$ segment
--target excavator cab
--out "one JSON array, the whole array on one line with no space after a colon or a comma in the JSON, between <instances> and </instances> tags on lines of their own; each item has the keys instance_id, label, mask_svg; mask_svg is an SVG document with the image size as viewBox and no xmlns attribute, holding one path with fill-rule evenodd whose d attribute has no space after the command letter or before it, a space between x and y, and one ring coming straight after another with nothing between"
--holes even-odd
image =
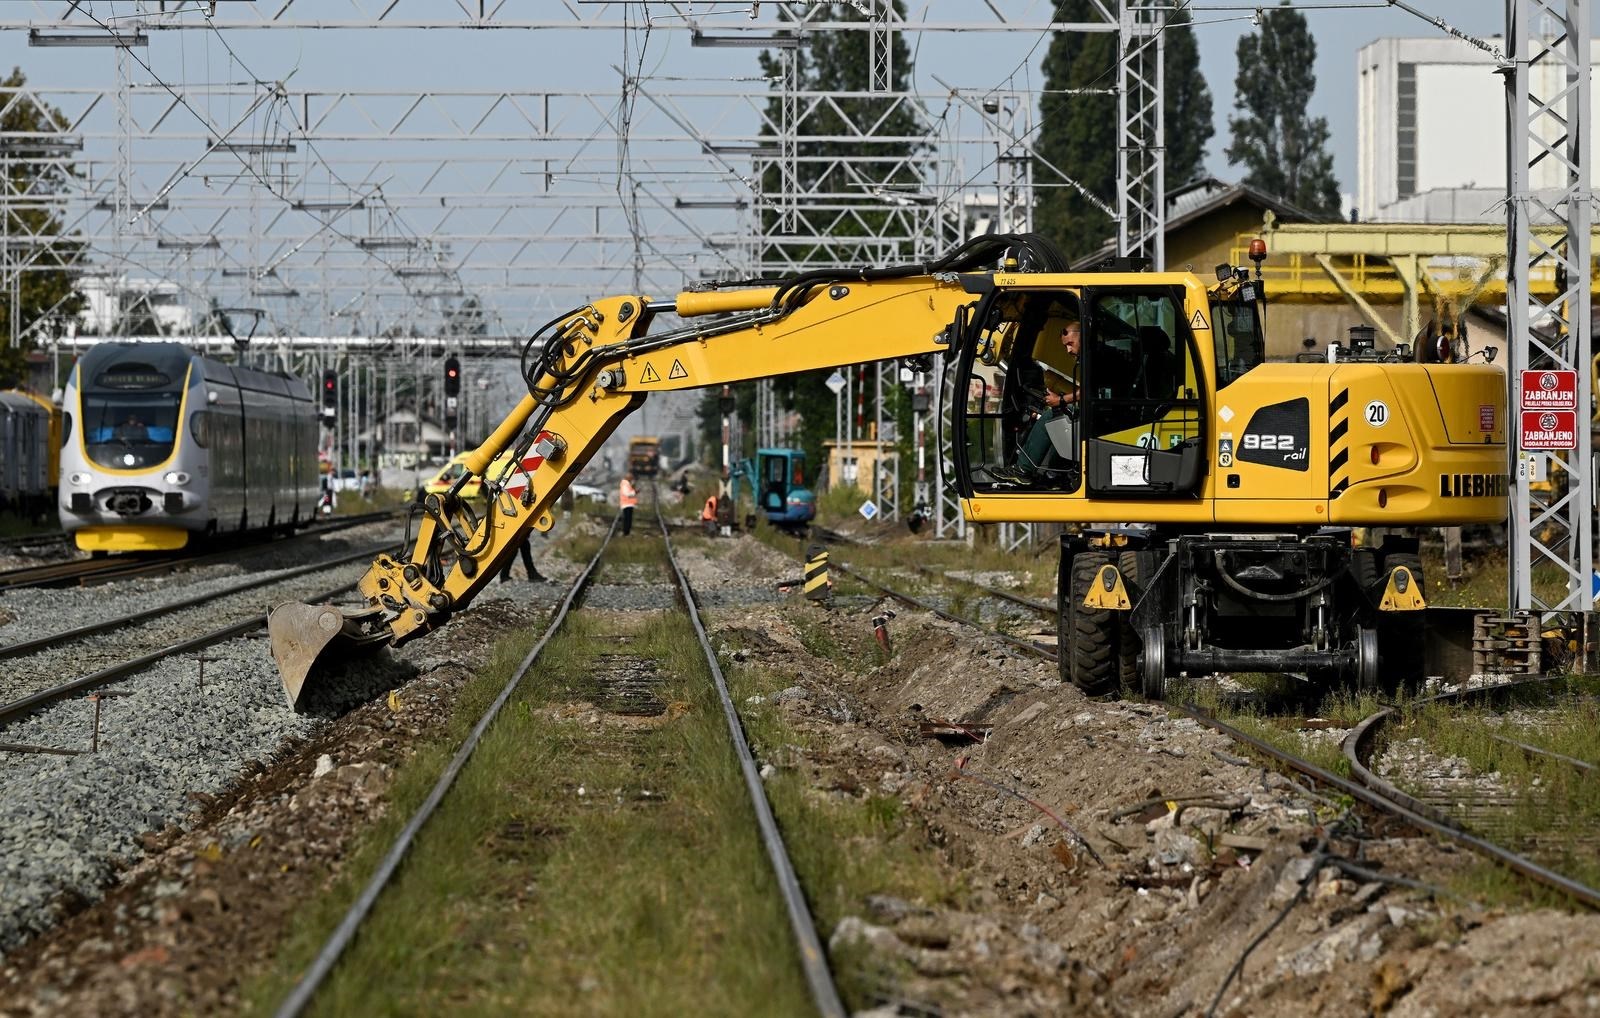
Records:
<instances>
[{"instance_id":1,"label":"excavator cab","mask_svg":"<svg viewBox=\"0 0 1600 1018\"><path fill-rule=\"evenodd\" d=\"M1112 499L1194 499L1204 482L1206 371L1184 288L1139 281L1058 289L997 290L979 304L952 368L954 455L964 497L1020 495Z\"/></svg>"}]
</instances>

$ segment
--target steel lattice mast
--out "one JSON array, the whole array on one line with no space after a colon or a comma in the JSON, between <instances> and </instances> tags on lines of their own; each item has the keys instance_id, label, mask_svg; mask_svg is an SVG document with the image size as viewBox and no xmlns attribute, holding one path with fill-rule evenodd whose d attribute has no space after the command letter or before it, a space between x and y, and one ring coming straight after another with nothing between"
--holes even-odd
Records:
<instances>
[{"instance_id":1,"label":"steel lattice mast","mask_svg":"<svg viewBox=\"0 0 1600 1018\"><path fill-rule=\"evenodd\" d=\"M1532 369L1570 370L1576 372L1576 424L1583 425L1591 412L1591 124L1591 18L1584 0L1507 0L1508 256L1507 299L1511 429L1514 452L1508 595L1511 609L1592 610L1594 480L1591 471L1592 453L1585 426L1574 428L1575 449L1523 452L1519 405L1522 371ZM1529 292L1529 274L1554 265L1562 284L1548 301ZM1555 569L1558 583L1535 587L1535 570Z\"/></svg>"}]
</instances>

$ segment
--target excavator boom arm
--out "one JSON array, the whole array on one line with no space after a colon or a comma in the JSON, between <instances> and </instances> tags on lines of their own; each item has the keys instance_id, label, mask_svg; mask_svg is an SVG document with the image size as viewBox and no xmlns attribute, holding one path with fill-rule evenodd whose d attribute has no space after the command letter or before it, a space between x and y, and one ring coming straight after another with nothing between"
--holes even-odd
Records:
<instances>
[{"instance_id":1,"label":"excavator boom arm","mask_svg":"<svg viewBox=\"0 0 1600 1018\"><path fill-rule=\"evenodd\" d=\"M621 422L652 393L697 388L814 369L931 353L946 348L960 308L976 301L988 278L946 274L836 282L786 294L779 288L683 293L668 303L631 295L598 300L557 322L540 358L531 391L464 462L470 475L481 477L482 498L470 501L457 496L466 479L449 492L424 497L414 541L404 556L379 555L358 584L366 608L347 613L336 632L323 612L316 627L306 624L306 612L285 612L272 632L274 651L293 705L308 674L328 646L340 642L401 644L433 630L467 607L532 531L553 526L552 506ZM682 321L678 327L652 334L649 327L670 312Z\"/></svg>"}]
</instances>

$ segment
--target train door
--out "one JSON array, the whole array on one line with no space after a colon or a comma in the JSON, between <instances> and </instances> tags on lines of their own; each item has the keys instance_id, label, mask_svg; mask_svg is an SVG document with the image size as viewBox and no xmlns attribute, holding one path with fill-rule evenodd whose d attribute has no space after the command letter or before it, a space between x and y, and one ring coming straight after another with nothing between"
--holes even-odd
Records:
<instances>
[{"instance_id":1,"label":"train door","mask_svg":"<svg viewBox=\"0 0 1600 1018\"><path fill-rule=\"evenodd\" d=\"M1085 390L1081 395L1087 490L1090 498L1191 497L1198 495L1203 482L1205 453L1204 404L1196 343L1185 310L1184 291L1179 287L1084 289L1083 347L1086 366Z\"/></svg>"}]
</instances>

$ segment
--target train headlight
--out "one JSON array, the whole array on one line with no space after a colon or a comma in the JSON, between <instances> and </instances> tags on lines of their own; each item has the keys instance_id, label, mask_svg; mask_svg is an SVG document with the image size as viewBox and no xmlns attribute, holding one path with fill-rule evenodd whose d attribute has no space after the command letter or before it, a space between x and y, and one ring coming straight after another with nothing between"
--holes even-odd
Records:
<instances>
[{"instance_id":1,"label":"train headlight","mask_svg":"<svg viewBox=\"0 0 1600 1018\"><path fill-rule=\"evenodd\" d=\"M189 474L181 471L172 471L164 474L164 480L167 484L177 486L186 485L191 479Z\"/></svg>"},{"instance_id":2,"label":"train headlight","mask_svg":"<svg viewBox=\"0 0 1600 1018\"><path fill-rule=\"evenodd\" d=\"M123 461L125 465L131 467L137 465L138 457L132 453L128 453L123 456Z\"/></svg>"},{"instance_id":3,"label":"train headlight","mask_svg":"<svg viewBox=\"0 0 1600 1018\"><path fill-rule=\"evenodd\" d=\"M81 471L70 474L68 479L71 484L75 486L90 486L93 482L93 474Z\"/></svg>"}]
</instances>

